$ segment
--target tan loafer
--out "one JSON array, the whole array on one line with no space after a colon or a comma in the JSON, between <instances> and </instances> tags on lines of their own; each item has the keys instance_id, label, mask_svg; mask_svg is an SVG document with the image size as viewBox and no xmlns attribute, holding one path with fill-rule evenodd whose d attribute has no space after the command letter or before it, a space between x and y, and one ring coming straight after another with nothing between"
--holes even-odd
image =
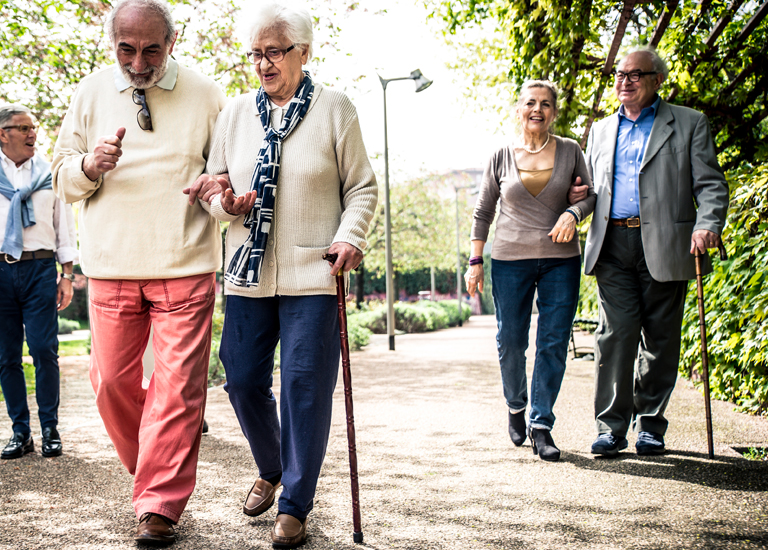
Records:
<instances>
[{"instance_id":1,"label":"tan loafer","mask_svg":"<svg viewBox=\"0 0 768 550\"><path fill-rule=\"evenodd\" d=\"M279 481L275 486L259 477L254 484L247 497L243 507L243 512L249 516L257 516L268 510L274 503L277 488L282 484Z\"/></svg>"},{"instance_id":2,"label":"tan loafer","mask_svg":"<svg viewBox=\"0 0 768 550\"><path fill-rule=\"evenodd\" d=\"M154 546L163 546L171 544L177 540L171 519L155 513L146 513L141 516L135 538L136 542Z\"/></svg>"},{"instance_id":3,"label":"tan loafer","mask_svg":"<svg viewBox=\"0 0 768 550\"><path fill-rule=\"evenodd\" d=\"M306 542L307 536L307 529L308 517L303 521L287 514L278 514L271 532L271 536L273 544L273 548L294 548L300 546Z\"/></svg>"}]
</instances>

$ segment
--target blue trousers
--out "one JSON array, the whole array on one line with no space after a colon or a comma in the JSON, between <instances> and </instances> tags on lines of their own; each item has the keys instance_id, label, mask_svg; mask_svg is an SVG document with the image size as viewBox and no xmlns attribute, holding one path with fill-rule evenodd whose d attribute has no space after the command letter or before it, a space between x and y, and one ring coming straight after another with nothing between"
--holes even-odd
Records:
<instances>
[{"instance_id":1,"label":"blue trousers","mask_svg":"<svg viewBox=\"0 0 768 550\"><path fill-rule=\"evenodd\" d=\"M508 261L492 260L492 289L498 325L497 344L505 399L511 412L524 411L528 404L525 353L527 349L534 292L538 290L537 307L539 312L534 366L531 384L531 401L529 425L534 428L551 430L555 420L553 409L564 375L569 337L577 306L580 280L580 256L568 258L552 258Z\"/></svg>"},{"instance_id":2,"label":"blue trousers","mask_svg":"<svg viewBox=\"0 0 768 550\"><path fill-rule=\"evenodd\" d=\"M57 298L57 276L55 260L51 259L21 261L13 264L0 262L0 383L15 433L30 434L30 416L26 395L26 386L22 363L22 350L25 328L28 346L35 367L36 395L41 428L56 427L58 422L59 388Z\"/></svg>"},{"instance_id":3,"label":"blue trousers","mask_svg":"<svg viewBox=\"0 0 768 550\"><path fill-rule=\"evenodd\" d=\"M232 295L227 298L220 353L227 380L225 387L262 478L270 478L282 474L283 489L278 504L278 511L303 520L313 508L313 500L330 433L333 394L338 376L340 352L338 313L335 295L281 296L262 298L248 298ZM281 363L280 418L272 390L275 347L279 340L281 347Z\"/></svg>"}]
</instances>

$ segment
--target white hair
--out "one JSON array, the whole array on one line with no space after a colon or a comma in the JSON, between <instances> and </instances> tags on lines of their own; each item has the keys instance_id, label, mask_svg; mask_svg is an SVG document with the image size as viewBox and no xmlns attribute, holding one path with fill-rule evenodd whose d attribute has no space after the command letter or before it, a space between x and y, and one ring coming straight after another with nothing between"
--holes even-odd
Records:
<instances>
[{"instance_id":1,"label":"white hair","mask_svg":"<svg viewBox=\"0 0 768 550\"><path fill-rule=\"evenodd\" d=\"M20 104L5 104L0 106L0 127L4 126L8 122L15 116L21 114L27 114L31 115L31 110L25 106Z\"/></svg>"},{"instance_id":2,"label":"white hair","mask_svg":"<svg viewBox=\"0 0 768 550\"><path fill-rule=\"evenodd\" d=\"M669 73L669 69L665 61L660 57L655 48L648 46L633 48L616 64L617 68L621 61L630 55L636 53L641 53L646 55L651 60L653 69L657 73L662 74L665 81L668 77Z\"/></svg>"},{"instance_id":3,"label":"white hair","mask_svg":"<svg viewBox=\"0 0 768 550\"><path fill-rule=\"evenodd\" d=\"M313 51L313 36L312 19L308 11L302 7L290 6L283 2L270 1L260 2L256 7L248 9L239 30L242 42L248 49L264 32L273 30L283 35L298 46L303 46L311 60Z\"/></svg>"},{"instance_id":4,"label":"white hair","mask_svg":"<svg viewBox=\"0 0 768 550\"><path fill-rule=\"evenodd\" d=\"M167 45L172 42L176 34L175 23L168 4L163 0L119 0L108 16L104 27L111 45L114 45L116 37L115 30L115 21L120 11L124 8L130 6L134 6L151 11L162 18L166 28L166 32L165 41Z\"/></svg>"}]
</instances>

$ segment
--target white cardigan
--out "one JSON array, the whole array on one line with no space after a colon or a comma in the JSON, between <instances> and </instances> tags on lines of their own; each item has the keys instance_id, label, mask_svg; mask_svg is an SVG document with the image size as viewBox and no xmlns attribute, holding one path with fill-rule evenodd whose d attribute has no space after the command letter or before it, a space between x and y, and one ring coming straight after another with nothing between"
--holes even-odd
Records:
<instances>
[{"instance_id":1,"label":"white cardigan","mask_svg":"<svg viewBox=\"0 0 768 550\"><path fill-rule=\"evenodd\" d=\"M366 235L377 204L377 184L363 142L356 110L346 95L316 83L312 101L305 117L283 142L274 216L269 235L260 281L258 287L240 287L227 282L224 293L250 297L291 295L335 294L335 280L330 274L330 265L321 258L334 242L346 242L364 251L366 244ZM265 133L258 116L254 91L231 100L218 117L206 172L213 174L228 173L236 196L249 191L251 178ZM225 270L236 251L244 242L250 231L243 226L243 216L235 217L223 211L218 195L211 203L211 213L218 219L231 222L227 233Z\"/></svg>"}]
</instances>

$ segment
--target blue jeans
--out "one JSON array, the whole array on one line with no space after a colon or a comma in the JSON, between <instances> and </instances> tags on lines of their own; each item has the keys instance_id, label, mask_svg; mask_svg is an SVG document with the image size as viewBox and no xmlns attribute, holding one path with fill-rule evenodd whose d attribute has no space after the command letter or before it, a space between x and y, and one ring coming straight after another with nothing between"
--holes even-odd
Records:
<instances>
[{"instance_id":1,"label":"blue jeans","mask_svg":"<svg viewBox=\"0 0 768 550\"><path fill-rule=\"evenodd\" d=\"M538 290L537 305L539 313L536 343L536 352L531 385L531 404L528 423L530 427L551 430L555 420L553 409L564 376L569 337L577 306L580 280L580 256L562 259L552 258L509 261L492 260L492 289L498 325L497 342L504 394L509 410L514 413L526 410L528 402L525 353L527 349L534 292Z\"/></svg>"},{"instance_id":2,"label":"blue jeans","mask_svg":"<svg viewBox=\"0 0 768 550\"><path fill-rule=\"evenodd\" d=\"M0 383L15 433L30 434L30 416L26 395L26 386L22 363L22 350L25 327L27 341L35 368L36 392L39 419L42 428L56 427L58 422L59 388L57 294L57 274L54 259L20 261L12 264L0 261Z\"/></svg>"},{"instance_id":3,"label":"blue jeans","mask_svg":"<svg viewBox=\"0 0 768 550\"><path fill-rule=\"evenodd\" d=\"M336 295L284 296L253 298L230 295L227 299L220 353L227 380L225 387L262 478L270 478L282 474L283 489L278 504L278 511L303 520L312 509L314 496L330 433L333 394L337 379L340 361L340 341ZM272 392L274 353L279 339L281 346L281 381L280 416L278 420L276 400Z\"/></svg>"}]
</instances>

